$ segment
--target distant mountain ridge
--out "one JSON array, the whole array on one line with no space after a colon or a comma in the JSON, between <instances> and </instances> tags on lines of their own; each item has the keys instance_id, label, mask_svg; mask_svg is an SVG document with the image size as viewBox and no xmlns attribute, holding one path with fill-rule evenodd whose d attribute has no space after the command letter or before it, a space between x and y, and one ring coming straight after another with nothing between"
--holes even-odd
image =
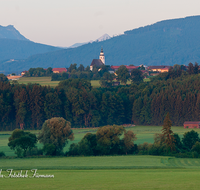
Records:
<instances>
[{"instance_id":1,"label":"distant mountain ridge","mask_svg":"<svg viewBox=\"0 0 200 190\"><path fill-rule=\"evenodd\" d=\"M200 63L200 16L192 16L190 17L162 21L154 24L127 31L122 35L110 38L111 39L99 42L97 41L83 45L79 47L59 50L51 52L47 52L43 54L33 55L26 59L11 62L8 64L4 62L0 62L0 70L11 71L12 67L19 70L29 69L31 67L42 67L46 68L50 66L53 67L69 67L73 63L82 64L86 66L90 65L93 59L98 59L101 48L102 46L105 54L106 65L139 65L144 64L148 66L153 65L162 65L187 64L190 62L194 63L196 62Z\"/></svg>"},{"instance_id":2,"label":"distant mountain ridge","mask_svg":"<svg viewBox=\"0 0 200 190\"><path fill-rule=\"evenodd\" d=\"M107 40L111 38L108 34L104 34L104 35L100 37L96 40L95 41L97 42L101 42ZM91 41L83 43L76 43L69 47L67 48L75 48L86 44L94 42L92 39Z\"/></svg>"},{"instance_id":3,"label":"distant mountain ridge","mask_svg":"<svg viewBox=\"0 0 200 190\"><path fill-rule=\"evenodd\" d=\"M7 66L6 67L10 68L10 62L6 62L9 60L21 59L25 59L31 56L36 54L40 54L53 51L59 50L62 48L59 48L42 44L36 43L29 40L22 35L20 33L17 29L15 29L13 25L9 25L5 27L4 26L0 26L0 59L1 63L3 61ZM0 72L3 69L1 64L0 65Z\"/></svg>"},{"instance_id":4,"label":"distant mountain ridge","mask_svg":"<svg viewBox=\"0 0 200 190\"><path fill-rule=\"evenodd\" d=\"M19 31L15 29L13 25L3 26L0 25L0 39L8 39L23 40L29 40L26 38L22 35L21 35Z\"/></svg>"}]
</instances>

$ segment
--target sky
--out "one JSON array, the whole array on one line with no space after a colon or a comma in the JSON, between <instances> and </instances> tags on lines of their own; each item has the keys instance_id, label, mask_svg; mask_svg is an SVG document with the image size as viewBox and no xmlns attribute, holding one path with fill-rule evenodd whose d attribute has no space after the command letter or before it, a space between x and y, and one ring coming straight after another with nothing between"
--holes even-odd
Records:
<instances>
[{"instance_id":1,"label":"sky","mask_svg":"<svg viewBox=\"0 0 200 190\"><path fill-rule=\"evenodd\" d=\"M123 34L125 31L152 24L162 20L181 18L188 16L200 15L200 0L0 0L0 25L3 26L12 25L24 36L30 40L39 43L56 46L67 47L77 43L89 42L89 41L97 39L106 33L112 37L116 35Z\"/></svg>"}]
</instances>

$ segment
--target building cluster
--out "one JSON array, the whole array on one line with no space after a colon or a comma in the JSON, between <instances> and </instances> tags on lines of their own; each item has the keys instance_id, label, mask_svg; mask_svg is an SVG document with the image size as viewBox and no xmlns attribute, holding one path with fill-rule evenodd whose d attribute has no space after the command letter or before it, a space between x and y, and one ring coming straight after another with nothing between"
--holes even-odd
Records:
<instances>
[{"instance_id":1,"label":"building cluster","mask_svg":"<svg viewBox=\"0 0 200 190\"><path fill-rule=\"evenodd\" d=\"M125 66L128 70L130 74L133 69L138 69L140 68L142 72L145 76L154 76L160 74L158 73L168 72L170 67L171 66L150 66L148 67L144 65L137 66L129 65L130 66L126 65ZM103 50L103 48L101 48L101 53L100 51L99 59L93 59L90 65L90 70L93 71L94 67L98 68L98 71L100 71L102 66L105 65L105 57ZM23 71L22 70L21 75L9 75L6 77L10 80L17 80L21 77L25 75L27 71ZM117 74L116 73L120 66L114 66L106 65L108 67L108 71L111 73ZM67 72L67 68L53 68L52 71L54 73L58 73Z\"/></svg>"},{"instance_id":2,"label":"building cluster","mask_svg":"<svg viewBox=\"0 0 200 190\"><path fill-rule=\"evenodd\" d=\"M170 67L171 66L150 66L148 67L144 65L136 66L128 65L130 66L126 65L125 66L128 70L130 74L133 69L138 69L142 67L144 68L141 71L148 76L150 75L153 76L160 74L158 73L168 72ZM100 54L99 59L93 59L90 66L90 68L91 72L94 68L95 67L99 68L103 66L104 64L105 66L105 56L103 50L103 48L101 48L101 50ZM119 68L121 66L111 66L107 65L109 68L109 72L112 73L116 73L116 72Z\"/></svg>"}]
</instances>

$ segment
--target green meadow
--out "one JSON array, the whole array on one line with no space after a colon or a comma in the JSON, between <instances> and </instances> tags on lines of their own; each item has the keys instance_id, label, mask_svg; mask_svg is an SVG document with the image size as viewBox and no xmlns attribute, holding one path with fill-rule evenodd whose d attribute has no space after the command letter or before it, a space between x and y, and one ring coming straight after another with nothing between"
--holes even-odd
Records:
<instances>
[{"instance_id":1,"label":"green meadow","mask_svg":"<svg viewBox=\"0 0 200 190\"><path fill-rule=\"evenodd\" d=\"M42 174L54 175L54 178L4 178L0 178L0 189L8 190L11 189L40 189L88 189L159 189L175 189L181 189L185 190L192 189L199 189L200 182L199 178L200 168L200 159L184 158L177 158L166 156L133 155L132 155L126 156L116 156L66 157L14 158L4 158L0 159L0 170L3 170L0 175L8 176L7 169L13 169L16 173L22 170L24 174L26 169L28 170L28 175L32 176L31 169L38 169L37 173ZM155 133L161 133L162 126L135 126L126 129L134 131L137 135L137 144L145 142L153 143L153 138ZM4 151L7 156L14 156L14 152L10 150L7 144L11 132L5 131L7 132L0 132L0 151ZM88 132L95 133L97 129L73 129L75 140L71 142L65 147L65 151L68 149L70 144L79 142L84 135ZM184 133L192 129L185 129L182 127L172 127L172 130L177 133L182 137ZM38 135L39 131L30 131ZM38 143L39 148L43 146ZM194 130L199 132L199 128Z\"/></svg>"},{"instance_id":2,"label":"green meadow","mask_svg":"<svg viewBox=\"0 0 200 190\"><path fill-rule=\"evenodd\" d=\"M10 189L68 189L135 189L170 189L174 190L181 189L185 190L192 189L199 189L200 182L199 178L200 166L200 159L183 159L166 157L150 156L106 156L104 157L80 157L46 158L12 159L0 159L0 166L3 170L2 175L9 176L5 169L12 168L16 173L22 170L24 174L26 169L28 171L28 175L32 177L31 169L38 169L37 173L45 175L54 175L54 178L20 178L16 179L12 178L0 178L0 183L1 189L7 190Z\"/></svg>"},{"instance_id":3,"label":"green meadow","mask_svg":"<svg viewBox=\"0 0 200 190\"><path fill-rule=\"evenodd\" d=\"M39 84L43 86L48 86L48 85L52 87L56 87L60 81L51 81L51 77L21 77L18 81L19 84L22 84L35 83ZM100 86L99 80L92 80L90 81L92 86L95 88L101 87ZM148 82L151 80L148 78L143 80L145 81L143 82ZM131 84L130 80L129 82L128 80L127 84Z\"/></svg>"},{"instance_id":4,"label":"green meadow","mask_svg":"<svg viewBox=\"0 0 200 190\"><path fill-rule=\"evenodd\" d=\"M136 189L138 190L149 189L151 190L156 189L169 190L167 189L175 190L179 189L183 190L187 190L191 189L194 190L199 189L200 182L199 177L199 170L191 169L193 170L187 169L132 169L128 170L55 170L37 171L41 174L50 174L55 176L54 178L44 179L39 178L15 179L6 179L4 178L0 179L1 189L6 190L10 189L21 190L42 190L46 189L53 190L67 190L65 189L76 190L80 189L87 190L98 190L102 189L109 190L117 189L130 190Z\"/></svg>"},{"instance_id":5,"label":"green meadow","mask_svg":"<svg viewBox=\"0 0 200 190\"><path fill-rule=\"evenodd\" d=\"M48 86L48 85L52 87L56 87L60 81L51 81L51 77L21 77L18 81L19 84L22 84L35 83L39 84L43 86ZM91 85L95 88L100 87L99 80L91 80Z\"/></svg>"},{"instance_id":6,"label":"green meadow","mask_svg":"<svg viewBox=\"0 0 200 190\"><path fill-rule=\"evenodd\" d=\"M51 81L51 77L21 77L18 81L19 84L21 84L35 83L39 84L43 86L47 86L49 85L53 87L56 87L58 85L59 81Z\"/></svg>"}]
</instances>

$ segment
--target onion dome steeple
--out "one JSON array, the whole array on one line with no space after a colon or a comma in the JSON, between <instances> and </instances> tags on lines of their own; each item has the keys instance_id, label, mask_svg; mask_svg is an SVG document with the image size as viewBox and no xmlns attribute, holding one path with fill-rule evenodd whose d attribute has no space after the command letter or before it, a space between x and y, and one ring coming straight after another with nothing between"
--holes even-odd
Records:
<instances>
[{"instance_id":1,"label":"onion dome steeple","mask_svg":"<svg viewBox=\"0 0 200 190\"><path fill-rule=\"evenodd\" d=\"M103 50L103 48L101 48L101 50L99 58L102 62L105 66L105 58Z\"/></svg>"}]
</instances>

